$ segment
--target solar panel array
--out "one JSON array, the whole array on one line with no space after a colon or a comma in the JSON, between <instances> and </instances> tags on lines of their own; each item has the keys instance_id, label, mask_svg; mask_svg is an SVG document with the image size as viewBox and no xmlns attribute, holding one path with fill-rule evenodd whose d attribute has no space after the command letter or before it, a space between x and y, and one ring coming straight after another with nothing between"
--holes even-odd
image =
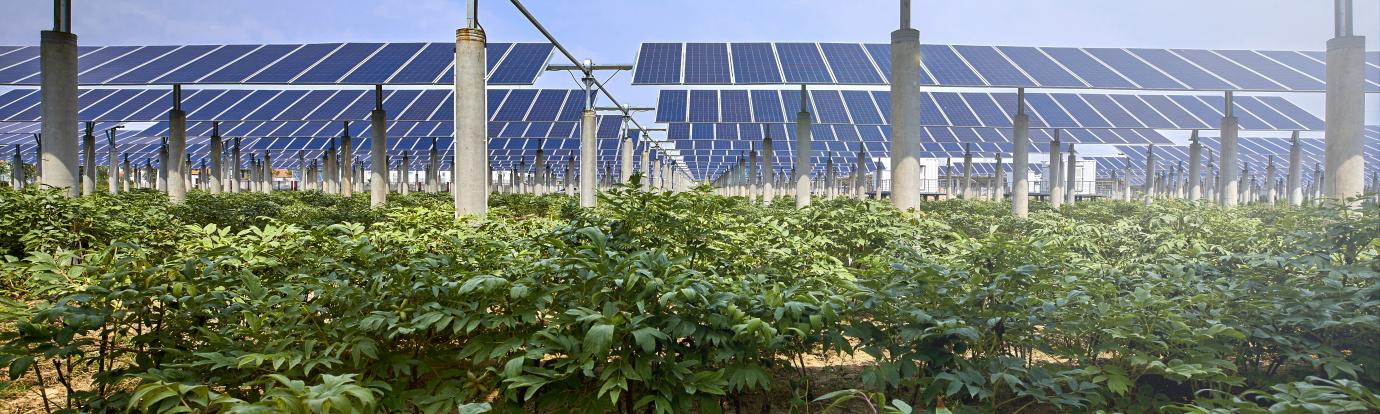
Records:
<instances>
[{"instance_id":1,"label":"solar panel array","mask_svg":"<svg viewBox=\"0 0 1380 414\"><path fill-rule=\"evenodd\" d=\"M973 87L1028 87L1093 89L1287 91L1324 91L1324 52L1224 50L1085 48L948 45L920 45L922 85ZM849 84L854 85L886 85L892 76L889 44L825 43L643 43L637 56L633 84L647 85ZM1380 53L1366 53L1366 92L1380 92Z\"/></svg>"},{"instance_id":2,"label":"solar panel array","mask_svg":"<svg viewBox=\"0 0 1380 414\"><path fill-rule=\"evenodd\" d=\"M747 157L750 151L756 150L760 154L762 147L760 142L747 141L671 139L676 149L680 150L688 170L699 178L721 172L736 163L738 159ZM855 166L860 143L867 151L866 155L871 159L889 157L889 151L883 142L879 146L871 142L843 141L812 141L811 152L812 174L823 174L826 170L827 161L832 157L837 171L845 173L852 171ZM1010 154L1014 146L1008 142L961 143L956 142L923 142L921 158L962 158L967 148L971 148L974 156L989 157L998 154ZM792 168L795 151L795 141L786 139L772 142L776 161L775 170L779 172L788 172ZM1032 142L1029 149L1032 153L1043 153L1049 150L1048 143ZM866 164L870 172L878 166L870 161Z\"/></svg>"},{"instance_id":3,"label":"solar panel array","mask_svg":"<svg viewBox=\"0 0 1380 414\"><path fill-rule=\"evenodd\" d=\"M1248 162L1253 176L1263 180L1269 157L1273 155L1277 170L1276 179L1284 178L1288 168L1291 138L1239 137L1238 142L1238 168L1243 168ZM1117 146L1125 156L1121 162L1106 160L1109 167L1115 166L1117 171L1121 171L1126 162L1130 162L1133 185L1143 185L1145 161L1148 155L1148 147ZM1324 140L1301 138L1302 167L1305 182L1311 181L1313 168L1324 161ZM1363 156L1365 160L1367 176L1380 170L1380 136L1380 126L1366 126ZM1163 172L1181 162L1188 163L1188 146L1155 146L1154 151L1158 171ZM1206 165L1210 149L1215 161L1215 167L1220 169L1220 140L1215 137L1203 137L1199 139L1204 149L1201 161Z\"/></svg>"},{"instance_id":4,"label":"solar panel array","mask_svg":"<svg viewBox=\"0 0 1380 414\"><path fill-rule=\"evenodd\" d=\"M1226 100L1220 96L1043 93L1026 93L1026 99L1031 128L1216 129L1220 124ZM661 90L658 101L656 121L662 123L793 123L801 102L799 90L672 90ZM946 92L922 92L920 120L922 126L1011 128L1017 100L1016 93ZM811 90L808 103L814 124L890 125L890 92L855 90ZM1236 96L1233 100L1241 128L1247 130L1323 130L1322 120L1285 99L1277 96Z\"/></svg>"},{"instance_id":5,"label":"solar panel array","mask_svg":"<svg viewBox=\"0 0 1380 414\"><path fill-rule=\"evenodd\" d=\"M453 85L454 43L325 43L315 44L141 46L78 46L78 83L84 85L261 84L337 85L342 84L390 84ZM487 48L487 76L489 85L531 85L544 70L554 47L546 43L488 43ZM17 85L37 85L39 81L38 46L0 47L0 84Z\"/></svg>"},{"instance_id":6,"label":"solar panel array","mask_svg":"<svg viewBox=\"0 0 1380 414\"><path fill-rule=\"evenodd\" d=\"M374 92L370 90L345 90L327 89L305 90L187 89L183 91L182 107L189 121L366 121L375 106ZM586 99L582 91L558 89L490 89L487 94L490 121L541 123L578 121ZM148 89L84 89L78 95L78 117L80 121L147 122L165 121L172 104L171 91ZM383 106L390 121L451 121L454 115L452 90L425 89L385 90ZM40 94L37 89L16 89L0 94L0 122L37 122L41 119Z\"/></svg>"}]
</instances>

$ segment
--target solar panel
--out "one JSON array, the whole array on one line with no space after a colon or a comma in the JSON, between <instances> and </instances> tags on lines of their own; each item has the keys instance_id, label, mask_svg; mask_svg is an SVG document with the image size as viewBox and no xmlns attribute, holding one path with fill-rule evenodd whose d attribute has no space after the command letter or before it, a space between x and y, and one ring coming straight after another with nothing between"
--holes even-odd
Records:
<instances>
[{"instance_id":1,"label":"solar panel","mask_svg":"<svg viewBox=\"0 0 1380 414\"><path fill-rule=\"evenodd\" d=\"M776 48L779 60L781 64L785 82L794 84L805 83L833 83L832 79L817 46L812 43L777 43Z\"/></svg>"},{"instance_id":2,"label":"solar panel","mask_svg":"<svg viewBox=\"0 0 1380 414\"><path fill-rule=\"evenodd\" d=\"M1073 94L1049 94L1057 102L1082 126L1086 128L1106 128L1114 126L1105 119L1096 111L1077 95ZM1116 125L1116 127L1126 127L1130 125Z\"/></svg>"},{"instance_id":3,"label":"solar panel","mask_svg":"<svg viewBox=\"0 0 1380 414\"><path fill-rule=\"evenodd\" d=\"M983 126L976 116L962 99L958 93L940 92L933 92L931 94L938 106L944 113L944 115L949 121L948 125L957 126Z\"/></svg>"},{"instance_id":4,"label":"solar panel","mask_svg":"<svg viewBox=\"0 0 1380 414\"><path fill-rule=\"evenodd\" d=\"M1326 87L1322 82L1294 69L1266 57L1259 52L1244 50L1218 50L1217 53L1270 79L1290 89L1307 90L1322 90Z\"/></svg>"},{"instance_id":5,"label":"solar panel","mask_svg":"<svg viewBox=\"0 0 1380 414\"><path fill-rule=\"evenodd\" d=\"M685 84L726 84L731 82L730 78L729 63L727 45L722 43L686 43L685 48Z\"/></svg>"},{"instance_id":6,"label":"solar panel","mask_svg":"<svg viewBox=\"0 0 1380 414\"><path fill-rule=\"evenodd\" d=\"M721 108L721 117L723 122L752 122L751 107L749 97L749 92L745 90L724 90L719 92L719 96Z\"/></svg>"},{"instance_id":7,"label":"solar panel","mask_svg":"<svg viewBox=\"0 0 1380 414\"><path fill-rule=\"evenodd\" d=\"M520 85L533 83L538 75L544 70L554 48L551 44L539 43L518 43L513 46L501 63L494 67L488 78L488 84L495 85Z\"/></svg>"},{"instance_id":8,"label":"solar panel","mask_svg":"<svg viewBox=\"0 0 1380 414\"><path fill-rule=\"evenodd\" d=\"M1084 50L1073 48L1042 48L1043 51L1091 86L1099 88L1135 88L1134 84L1099 61L1093 58Z\"/></svg>"},{"instance_id":9,"label":"solar panel","mask_svg":"<svg viewBox=\"0 0 1380 414\"><path fill-rule=\"evenodd\" d=\"M166 54L176 49L176 46L146 46L115 59L103 65L82 71L78 76L78 82L84 84L103 83L136 67Z\"/></svg>"},{"instance_id":10,"label":"solar panel","mask_svg":"<svg viewBox=\"0 0 1380 414\"><path fill-rule=\"evenodd\" d=\"M882 84L882 79L860 44L829 43L822 43L820 46L838 84Z\"/></svg>"},{"instance_id":11,"label":"solar panel","mask_svg":"<svg viewBox=\"0 0 1380 414\"><path fill-rule=\"evenodd\" d=\"M391 78L387 83L396 84L423 84L430 83L439 78L442 72L451 67L454 63L453 44L439 43L431 43L425 45L418 54Z\"/></svg>"},{"instance_id":12,"label":"solar panel","mask_svg":"<svg viewBox=\"0 0 1380 414\"><path fill-rule=\"evenodd\" d=\"M754 118L754 122L786 122L786 116L784 115L780 98L776 91L766 90L754 90L750 92ZM658 122L662 122L659 115ZM660 114L660 105L657 110Z\"/></svg>"},{"instance_id":13,"label":"solar panel","mask_svg":"<svg viewBox=\"0 0 1380 414\"><path fill-rule=\"evenodd\" d=\"M689 111L688 118L689 122L719 122L719 112L717 91L709 90L691 90L689 97Z\"/></svg>"},{"instance_id":14,"label":"solar panel","mask_svg":"<svg viewBox=\"0 0 1380 414\"><path fill-rule=\"evenodd\" d=\"M1061 67L1053 60L1034 47L1016 47L1000 46L996 48L1012 62L1042 86L1051 87L1073 87L1078 88L1087 86L1075 76Z\"/></svg>"},{"instance_id":15,"label":"solar panel","mask_svg":"<svg viewBox=\"0 0 1380 414\"><path fill-rule=\"evenodd\" d=\"M682 68L681 62L682 44L678 43L643 43L638 56L634 78L634 83L641 84L673 84L680 83Z\"/></svg>"},{"instance_id":16,"label":"solar panel","mask_svg":"<svg viewBox=\"0 0 1380 414\"><path fill-rule=\"evenodd\" d=\"M1183 85L1123 49L1099 48L1086 48L1087 53L1103 62L1137 84L1144 89L1164 89L1177 90L1186 89Z\"/></svg>"},{"instance_id":17,"label":"solar panel","mask_svg":"<svg viewBox=\"0 0 1380 414\"><path fill-rule=\"evenodd\" d=\"M830 90L821 90L817 91L812 91L811 95L813 100L815 112L818 114L819 123L851 123L846 110L844 106L842 98L838 91Z\"/></svg>"},{"instance_id":18,"label":"solar panel","mask_svg":"<svg viewBox=\"0 0 1380 414\"><path fill-rule=\"evenodd\" d=\"M238 59L242 58L247 54L259 47L255 45L225 45L181 67L153 80L152 83L159 84L193 83L215 71Z\"/></svg>"},{"instance_id":19,"label":"solar panel","mask_svg":"<svg viewBox=\"0 0 1380 414\"><path fill-rule=\"evenodd\" d=\"M157 77L161 76L176 68L180 67L195 59L199 58L214 49L216 46L195 45L191 46L184 46L162 56L106 82L110 84L147 84Z\"/></svg>"},{"instance_id":20,"label":"solar panel","mask_svg":"<svg viewBox=\"0 0 1380 414\"><path fill-rule=\"evenodd\" d=\"M345 83L383 84L400 68L399 62L404 62L415 55L424 45L420 43L398 43L387 45L380 49L356 68L344 79Z\"/></svg>"},{"instance_id":21,"label":"solar panel","mask_svg":"<svg viewBox=\"0 0 1380 414\"><path fill-rule=\"evenodd\" d=\"M954 46L955 50L985 79L988 85L997 86L1016 86L1020 87L1038 86L995 49L989 46Z\"/></svg>"},{"instance_id":22,"label":"solar panel","mask_svg":"<svg viewBox=\"0 0 1380 414\"><path fill-rule=\"evenodd\" d=\"M657 108L657 113L656 122L660 123L681 122L686 122L688 103L688 91L680 90L665 90L660 93Z\"/></svg>"},{"instance_id":23,"label":"solar panel","mask_svg":"<svg viewBox=\"0 0 1380 414\"><path fill-rule=\"evenodd\" d=\"M779 67L771 43L733 43L729 45L732 56L734 81L738 84L769 84L780 83L782 79Z\"/></svg>"},{"instance_id":24,"label":"solar panel","mask_svg":"<svg viewBox=\"0 0 1380 414\"><path fill-rule=\"evenodd\" d=\"M1152 62L1159 70L1173 77L1191 89L1201 89L1222 90L1237 89L1234 85L1230 84L1186 61L1168 50L1156 49L1130 49L1130 51L1148 62Z\"/></svg>"},{"instance_id":25,"label":"solar panel","mask_svg":"<svg viewBox=\"0 0 1380 414\"><path fill-rule=\"evenodd\" d=\"M922 63L940 84L945 85L972 86L984 86L985 84L949 46L935 45L921 45L921 57Z\"/></svg>"},{"instance_id":26,"label":"solar panel","mask_svg":"<svg viewBox=\"0 0 1380 414\"><path fill-rule=\"evenodd\" d=\"M852 116L854 124L875 125L885 123L872 99L871 95L866 91L848 90L842 92L842 97L847 107L848 111Z\"/></svg>"}]
</instances>

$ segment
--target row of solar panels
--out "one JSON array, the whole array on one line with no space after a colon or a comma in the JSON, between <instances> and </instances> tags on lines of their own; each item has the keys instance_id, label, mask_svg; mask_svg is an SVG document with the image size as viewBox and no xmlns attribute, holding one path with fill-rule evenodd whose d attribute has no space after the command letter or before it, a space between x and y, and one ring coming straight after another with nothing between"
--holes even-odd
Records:
<instances>
[{"instance_id":1,"label":"row of solar panels","mask_svg":"<svg viewBox=\"0 0 1380 414\"><path fill-rule=\"evenodd\" d=\"M78 83L82 85L219 84L453 84L454 43L325 43L321 44L136 46L83 46L78 48ZM552 45L544 43L489 43L487 47L487 73L489 85L531 85L544 69L553 49ZM0 46L0 84L35 85L39 83L39 48L34 46Z\"/></svg>"},{"instance_id":2,"label":"row of solar panels","mask_svg":"<svg viewBox=\"0 0 1380 414\"><path fill-rule=\"evenodd\" d=\"M1115 128L1210 129L1219 127L1226 100L1221 96L1037 93L1027 93L1026 100L1031 128ZM659 96L656 121L662 123L690 122L695 123L793 123L802 103L799 90L662 90ZM1016 93L925 92L921 94L920 121L925 126L982 127L1011 127L1017 99ZM828 124L888 125L891 119L891 93L886 91L838 90L811 90L807 101L813 122ZM1319 130L1323 128L1322 120L1285 99L1277 96L1235 96L1233 102L1241 128L1249 130Z\"/></svg>"},{"instance_id":3,"label":"row of solar panels","mask_svg":"<svg viewBox=\"0 0 1380 414\"><path fill-rule=\"evenodd\" d=\"M579 139L559 139L543 140L498 138L490 140L490 163L495 169L520 164L530 165L534 162L536 149L540 146L546 153L550 163L563 165L570 155L578 155ZM331 145L331 140L302 138L243 138L241 142L242 162L247 166L251 157L261 159L264 153L268 152L275 168L295 168L299 154L307 160L318 160ZM434 141L443 167L449 166L453 156L453 140L449 138L398 138L389 140L390 166L400 166L404 152L411 157L414 166L423 164ZM127 155L131 162L151 160L155 166L162 138L142 136L135 131L121 131L117 137L117 149L121 158ZM36 160L36 144L31 137L15 135L0 136L0 158L9 161L17 147L24 162L31 163ZM600 140L598 152L599 165L617 164L621 140ZM195 137L188 140L188 153L197 166L209 156L209 138ZM367 167L369 162L370 144L368 140L355 141L354 154L356 162ZM104 166L108 161L108 147L104 139L98 139L96 149L96 163ZM227 140L226 157L229 153L231 140Z\"/></svg>"},{"instance_id":4,"label":"row of solar panels","mask_svg":"<svg viewBox=\"0 0 1380 414\"><path fill-rule=\"evenodd\" d=\"M181 106L189 121L366 121L376 104L373 90L293 90L197 89L183 91ZM550 89L490 89L487 93L490 120L504 122L578 121L586 101L585 93L578 90ZM168 90L134 89L85 89L78 96L78 119L82 121L148 122L166 120L172 105L172 93ZM424 121L446 121L454 119L453 91L436 89L422 90L385 90L383 106L389 120ZM0 121L15 122L35 122L41 120L40 93L35 89L16 89L0 94Z\"/></svg>"},{"instance_id":5,"label":"row of solar panels","mask_svg":"<svg viewBox=\"0 0 1380 414\"><path fill-rule=\"evenodd\" d=\"M775 142L794 141L796 136L794 127L783 124L694 124L677 123L668 125L667 138L674 140L718 141L724 145L740 145L759 144L764 137L771 136ZM1091 144L1171 144L1170 140L1152 129L1075 129L1059 131L1061 142ZM1009 128L973 127L926 127L921 129L921 142L1012 142L1015 133ZM874 125L821 125L811 125L811 137L813 141L869 142L884 145L890 142L890 127ZM1035 142L1046 142L1053 139L1054 130L1030 130L1030 139Z\"/></svg>"},{"instance_id":6,"label":"row of solar panels","mask_svg":"<svg viewBox=\"0 0 1380 414\"><path fill-rule=\"evenodd\" d=\"M1169 90L1316 91L1325 90L1325 52L1225 50L1087 48L943 45L921 45L921 84L928 85L979 87L1019 87ZM633 83L643 85L848 84L874 85L890 83L892 55L889 44L821 43L643 43L638 54ZM1380 91L1380 52L1367 52L1365 69L1368 92Z\"/></svg>"},{"instance_id":7,"label":"row of solar panels","mask_svg":"<svg viewBox=\"0 0 1380 414\"><path fill-rule=\"evenodd\" d=\"M1271 156L1273 156L1277 171L1277 178L1283 178L1289 162L1291 140L1286 138L1240 137L1238 141L1238 169L1249 163L1254 175L1262 177ZM1367 126L1364 133L1365 137L1363 155L1365 162L1367 176L1380 170L1380 127ZM1156 146L1153 151L1158 165L1157 169L1162 172L1181 163L1186 163L1188 159L1188 146ZM1118 146L1117 149L1127 156L1118 164L1114 165L1118 171L1128 166L1124 162L1130 162L1129 169L1143 178L1145 163L1150 151L1147 147ZM1310 171L1323 161L1325 140L1320 139L1299 139L1303 161L1302 165L1303 171ZM1200 162L1206 163L1210 150L1214 157L1216 167L1220 168L1220 140L1215 137L1203 137L1200 141L1205 149ZM1109 163L1109 168L1119 161L1099 161ZM1137 178L1137 183L1144 183Z\"/></svg>"}]
</instances>

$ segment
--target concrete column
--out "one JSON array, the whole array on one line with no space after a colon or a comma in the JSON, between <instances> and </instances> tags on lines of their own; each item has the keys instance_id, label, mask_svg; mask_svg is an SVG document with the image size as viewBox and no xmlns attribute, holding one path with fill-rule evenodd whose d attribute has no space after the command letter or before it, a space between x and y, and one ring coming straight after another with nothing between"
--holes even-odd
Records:
<instances>
[{"instance_id":1,"label":"concrete column","mask_svg":"<svg viewBox=\"0 0 1380 414\"><path fill-rule=\"evenodd\" d=\"M323 171L325 175L323 180L323 184L325 188L325 192L329 194L340 194L339 181L339 164L338 160L339 154L337 153L335 141L332 139L326 153L326 158L323 163Z\"/></svg>"},{"instance_id":2,"label":"concrete column","mask_svg":"<svg viewBox=\"0 0 1380 414\"><path fill-rule=\"evenodd\" d=\"M262 174L263 183L262 184L262 191L265 193L271 193L274 189L273 187L274 181L272 161L271 155L269 150L265 150L263 155Z\"/></svg>"},{"instance_id":3,"label":"concrete column","mask_svg":"<svg viewBox=\"0 0 1380 414\"><path fill-rule=\"evenodd\" d=\"M370 204L372 208L381 208L386 206L389 186L388 177L387 152L388 146L386 134L387 129L386 120L386 113L382 106L383 95L381 86L376 86L375 93L376 108L370 113L371 125L370 158L371 159Z\"/></svg>"},{"instance_id":4,"label":"concrete column","mask_svg":"<svg viewBox=\"0 0 1380 414\"><path fill-rule=\"evenodd\" d=\"M1336 37L1327 42L1326 69L1325 149L1323 197L1340 201L1361 195L1364 190L1363 130L1365 105L1364 98L1364 56L1365 36L1354 36L1350 31L1351 21L1351 6L1349 0L1338 0L1338 25Z\"/></svg>"},{"instance_id":5,"label":"concrete column","mask_svg":"<svg viewBox=\"0 0 1380 414\"><path fill-rule=\"evenodd\" d=\"M89 196L94 194L96 177L95 149L94 122L86 122L85 134L83 135L82 148L83 159L82 160L82 170L81 195Z\"/></svg>"},{"instance_id":6,"label":"concrete column","mask_svg":"<svg viewBox=\"0 0 1380 414\"><path fill-rule=\"evenodd\" d=\"M42 185L63 189L67 196L77 196L78 173L77 154L78 97L77 76L79 69L77 63L78 52L76 35L70 32L70 15L55 14L55 28L51 31L42 31L40 38L40 104L42 125L40 139L39 181ZM63 1L58 7L62 6L71 2Z\"/></svg>"},{"instance_id":7,"label":"concrete column","mask_svg":"<svg viewBox=\"0 0 1380 414\"><path fill-rule=\"evenodd\" d=\"M620 157L619 168L620 166L619 181L620 184L629 184L633 171L633 165L634 159L633 157L635 144L633 140L626 132L630 117L623 116L625 134L624 132L619 148L620 152Z\"/></svg>"},{"instance_id":8,"label":"concrete column","mask_svg":"<svg viewBox=\"0 0 1380 414\"><path fill-rule=\"evenodd\" d=\"M157 190L166 193L168 190L168 186L169 174L168 176L169 152L166 140L160 147L158 155L159 166L158 164Z\"/></svg>"},{"instance_id":9,"label":"concrete column","mask_svg":"<svg viewBox=\"0 0 1380 414\"><path fill-rule=\"evenodd\" d=\"M566 196L574 196L574 167L576 160L573 155L568 157L566 164L565 173L563 179L563 185ZM648 185L650 185L650 179L648 179Z\"/></svg>"},{"instance_id":10,"label":"concrete column","mask_svg":"<svg viewBox=\"0 0 1380 414\"><path fill-rule=\"evenodd\" d=\"M190 156L184 156L181 160L180 166L182 173L182 179L184 191L184 198L186 191L192 189L191 165Z\"/></svg>"},{"instance_id":11,"label":"concrete column","mask_svg":"<svg viewBox=\"0 0 1380 414\"><path fill-rule=\"evenodd\" d=\"M1238 120L1234 115L1234 106L1231 92L1227 92L1225 114L1221 121L1221 160L1220 175L1218 179L1219 203L1222 207L1233 207L1238 203L1239 191L1239 173L1237 157L1237 139L1239 126Z\"/></svg>"},{"instance_id":12,"label":"concrete column","mask_svg":"<svg viewBox=\"0 0 1380 414\"><path fill-rule=\"evenodd\" d=\"M426 174L426 193L437 193L440 189L439 164L439 150L435 138L432 138L429 150L429 159ZM474 187L474 191L478 192L482 192L482 184L478 187ZM482 174L476 177L482 179Z\"/></svg>"},{"instance_id":13,"label":"concrete column","mask_svg":"<svg viewBox=\"0 0 1380 414\"><path fill-rule=\"evenodd\" d=\"M920 156L923 148L921 144L919 79L921 58L919 44L919 31L910 27L910 0L901 0L900 27L891 33L891 105L893 109L890 149L891 195L893 205L901 210L916 209L921 199L921 173Z\"/></svg>"},{"instance_id":14,"label":"concrete column","mask_svg":"<svg viewBox=\"0 0 1380 414\"><path fill-rule=\"evenodd\" d=\"M1053 208L1058 209L1064 202L1064 190L1062 184L1062 166L1063 162L1061 154L1060 130L1055 129L1053 133L1053 138L1050 145L1049 163L1047 164L1045 181L1050 201ZM1146 182L1153 182L1152 178Z\"/></svg>"},{"instance_id":15,"label":"concrete column","mask_svg":"<svg viewBox=\"0 0 1380 414\"><path fill-rule=\"evenodd\" d=\"M168 145L168 158L171 162L165 167L167 178L167 191L170 202L176 204L184 202L186 197L186 177L190 174L184 167L183 161L186 157L186 113L181 110L181 87L174 84L172 96L172 108L168 115L169 130Z\"/></svg>"},{"instance_id":16,"label":"concrete column","mask_svg":"<svg viewBox=\"0 0 1380 414\"><path fill-rule=\"evenodd\" d=\"M832 199L837 192L837 174L833 159L832 158L832 152L827 153L826 164L826 171L824 184L825 188L824 197L827 199Z\"/></svg>"},{"instance_id":17,"label":"concrete column","mask_svg":"<svg viewBox=\"0 0 1380 414\"><path fill-rule=\"evenodd\" d=\"M758 154L756 150L750 150L749 153L746 174L746 179L748 187L748 191L747 196L749 200L755 202L759 194L759 183L761 179L761 174L759 171L758 158Z\"/></svg>"},{"instance_id":18,"label":"concrete column","mask_svg":"<svg viewBox=\"0 0 1380 414\"><path fill-rule=\"evenodd\" d=\"M651 190L650 150L649 135L643 133L642 146L640 157L639 169L642 174L642 190Z\"/></svg>"},{"instance_id":19,"label":"concrete column","mask_svg":"<svg viewBox=\"0 0 1380 414\"><path fill-rule=\"evenodd\" d=\"M762 142L763 159L762 164L762 196L764 205L770 205L775 197L775 182L776 177L775 170L775 156L772 139L769 130L768 131Z\"/></svg>"},{"instance_id":20,"label":"concrete column","mask_svg":"<svg viewBox=\"0 0 1380 414\"><path fill-rule=\"evenodd\" d=\"M224 169L223 156L224 148L223 138L219 135L219 122L213 122L212 127L212 135L210 139L209 146L210 169L209 174L209 192L212 194L220 194L223 190L223 179Z\"/></svg>"},{"instance_id":21,"label":"concrete column","mask_svg":"<svg viewBox=\"0 0 1380 414\"><path fill-rule=\"evenodd\" d=\"M232 155L233 161L230 166L230 177L229 175L230 192L233 193L239 192L240 188L240 170L242 165L241 150L241 137L237 137L233 139Z\"/></svg>"},{"instance_id":22,"label":"concrete column","mask_svg":"<svg viewBox=\"0 0 1380 414\"><path fill-rule=\"evenodd\" d=\"M996 166L994 179L992 200L996 202L1003 202L1005 197L1005 173L1001 154L997 153L995 156Z\"/></svg>"},{"instance_id":23,"label":"concrete column","mask_svg":"<svg viewBox=\"0 0 1380 414\"><path fill-rule=\"evenodd\" d=\"M801 105L796 117L796 127L797 141L795 146L794 184L796 203L796 208L803 208L809 205L811 201L810 159L812 150L812 143L811 116L808 110L808 92L803 84L801 90ZM893 125L893 134L895 134L895 125Z\"/></svg>"},{"instance_id":24,"label":"concrete column","mask_svg":"<svg viewBox=\"0 0 1380 414\"><path fill-rule=\"evenodd\" d=\"M484 187L484 176L488 163L487 108L485 73L487 68L485 55L486 41L484 30L477 25L476 2L470 2L468 25L456 31L456 49L454 69L455 133L452 180L454 188L452 192L456 216L467 215L487 215L488 194Z\"/></svg>"},{"instance_id":25,"label":"concrete column","mask_svg":"<svg viewBox=\"0 0 1380 414\"><path fill-rule=\"evenodd\" d=\"M160 190L157 183L161 174L157 172L152 164L152 160L146 158L146 161L144 177L144 188L149 189L155 189L156 192Z\"/></svg>"},{"instance_id":26,"label":"concrete column","mask_svg":"<svg viewBox=\"0 0 1380 414\"><path fill-rule=\"evenodd\" d=\"M1292 136L1290 152L1289 165L1286 179L1288 191L1288 205L1294 207L1302 205L1303 199L1303 191L1301 186L1302 170L1302 156L1298 130L1294 131Z\"/></svg>"},{"instance_id":27,"label":"concrete column","mask_svg":"<svg viewBox=\"0 0 1380 414\"><path fill-rule=\"evenodd\" d=\"M1249 203L1250 200L1249 195L1250 186L1247 184L1243 184L1238 186L1237 194L1239 203L1244 204ZM1250 177L1250 166L1249 162L1243 163L1243 168L1240 177Z\"/></svg>"},{"instance_id":28,"label":"concrete column","mask_svg":"<svg viewBox=\"0 0 1380 414\"><path fill-rule=\"evenodd\" d=\"M966 200L969 200L973 198L972 189L973 191L973 169L972 165L973 159L971 149L971 144L965 144L964 162L963 171L963 179L961 187L961 197Z\"/></svg>"},{"instance_id":29,"label":"concrete column","mask_svg":"<svg viewBox=\"0 0 1380 414\"><path fill-rule=\"evenodd\" d=\"M400 192L405 195L410 193L411 191L412 182L410 178L411 167L410 160L410 151L404 151L402 154L402 161L400 167Z\"/></svg>"},{"instance_id":30,"label":"concrete column","mask_svg":"<svg viewBox=\"0 0 1380 414\"><path fill-rule=\"evenodd\" d=\"M12 167L11 185L16 190L25 188L25 165L22 160L21 149L19 145L15 143L14 147L14 151L11 163Z\"/></svg>"},{"instance_id":31,"label":"concrete column","mask_svg":"<svg viewBox=\"0 0 1380 414\"><path fill-rule=\"evenodd\" d=\"M541 195L548 192L547 184L548 184L544 169L544 167L547 162L544 155L544 150L540 149L542 144L539 142L539 148L536 152L535 159L532 170L535 178L534 194Z\"/></svg>"},{"instance_id":32,"label":"concrete column","mask_svg":"<svg viewBox=\"0 0 1380 414\"><path fill-rule=\"evenodd\" d=\"M857 162L853 169L852 176L853 196L858 199L865 199L867 191L866 170L867 155L862 143L860 141L857 153Z\"/></svg>"},{"instance_id":33,"label":"concrete column","mask_svg":"<svg viewBox=\"0 0 1380 414\"><path fill-rule=\"evenodd\" d=\"M1189 151L1189 159L1187 184L1188 186L1188 199L1195 202L1202 198L1201 172L1200 163L1202 147L1199 139L1197 130L1193 130L1190 140Z\"/></svg>"},{"instance_id":34,"label":"concrete column","mask_svg":"<svg viewBox=\"0 0 1380 414\"><path fill-rule=\"evenodd\" d=\"M1154 152L1154 145L1150 144L1148 147L1145 171L1144 196L1144 201L1148 205L1155 196L1155 181L1157 173Z\"/></svg>"},{"instance_id":35,"label":"concrete column","mask_svg":"<svg viewBox=\"0 0 1380 414\"><path fill-rule=\"evenodd\" d=\"M876 166L876 170L873 175L873 186L874 190L873 195L873 199L877 200L881 200L883 191L882 184L883 184L882 179L884 164L878 163Z\"/></svg>"},{"instance_id":36,"label":"concrete column","mask_svg":"<svg viewBox=\"0 0 1380 414\"><path fill-rule=\"evenodd\" d=\"M1024 109L1025 105L1023 100L1024 90L1020 89L1018 93L1018 108L1017 113L1013 118L1013 133L1012 188L1012 213L1014 217L1023 218L1028 217L1029 188L1028 174L1029 168L1029 118Z\"/></svg>"},{"instance_id":37,"label":"concrete column","mask_svg":"<svg viewBox=\"0 0 1380 414\"><path fill-rule=\"evenodd\" d=\"M1077 155L1074 144L1069 144L1068 157L1065 166L1066 181L1065 202L1071 205L1076 201L1077 187Z\"/></svg>"},{"instance_id":38,"label":"concrete column","mask_svg":"<svg viewBox=\"0 0 1380 414\"><path fill-rule=\"evenodd\" d=\"M308 163L306 162L304 150L298 150L297 159L298 170L296 174L297 184L296 191L306 191L310 190L309 183Z\"/></svg>"},{"instance_id":39,"label":"concrete column","mask_svg":"<svg viewBox=\"0 0 1380 414\"><path fill-rule=\"evenodd\" d=\"M1274 184L1276 173L1276 168L1274 160L1274 155L1269 155L1267 161L1266 174L1264 180L1266 186L1264 194L1264 201L1269 204L1273 205L1275 202L1277 197Z\"/></svg>"}]
</instances>

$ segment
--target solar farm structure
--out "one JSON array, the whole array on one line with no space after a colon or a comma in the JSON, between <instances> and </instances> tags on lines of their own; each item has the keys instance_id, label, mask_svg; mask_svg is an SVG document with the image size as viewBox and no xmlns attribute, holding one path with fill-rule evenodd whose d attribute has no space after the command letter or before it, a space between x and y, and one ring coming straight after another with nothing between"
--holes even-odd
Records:
<instances>
[{"instance_id":1,"label":"solar farm structure","mask_svg":"<svg viewBox=\"0 0 1380 414\"><path fill-rule=\"evenodd\" d=\"M0 46L0 149L16 163L41 165L39 177L10 176L13 187L34 183L70 188L72 195L95 191L94 170L106 167L124 180L114 190L137 186L160 188L179 200L189 186L212 191L313 189L346 195L367 189L378 204L392 191L451 191L462 211L483 211L481 193L492 191L580 191L582 204L593 205L596 191L644 172L656 187L679 191L706 182L728 193L767 198L791 194L803 207L812 194L888 197L905 209L924 198L980 196L1013 200L1013 214L1023 215L1028 196L1063 202L1083 197L1205 197L1234 206L1245 188L1272 181L1255 157L1268 136L1298 135L1302 162L1274 153L1280 175L1300 175L1298 194L1311 198L1352 196L1376 185L1362 165L1374 165L1374 146L1364 144L1361 109L1340 104L1380 91L1380 53L1351 45L1326 51L1048 47L924 44L904 20L890 43L781 42L647 42L627 58L631 64L597 65L577 59L544 30L549 42L521 43L458 40L454 43L324 43L320 44L78 46L59 15L41 46ZM658 89L656 102L619 103L595 72L631 69L630 87ZM573 89L537 89L532 85L548 70L578 73ZM1329 99L1327 116L1304 110L1287 97L1322 93ZM1188 131L1206 137L1192 152L1181 137ZM637 111L655 112L646 127ZM1348 26L1338 25L1337 38L1349 38ZM1205 167L1203 146L1215 162ZM1322 168L1318 178L1300 172Z\"/></svg>"}]
</instances>

